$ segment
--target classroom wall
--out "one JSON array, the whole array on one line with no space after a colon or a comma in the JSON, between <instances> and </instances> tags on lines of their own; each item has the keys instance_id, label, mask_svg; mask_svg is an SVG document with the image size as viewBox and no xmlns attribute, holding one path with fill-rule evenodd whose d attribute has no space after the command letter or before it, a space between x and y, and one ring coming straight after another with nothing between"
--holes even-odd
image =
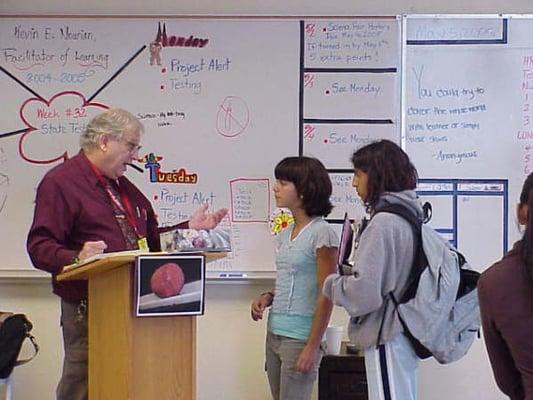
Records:
<instances>
[{"instance_id":1,"label":"classroom wall","mask_svg":"<svg viewBox=\"0 0 533 400\"><path fill-rule=\"evenodd\" d=\"M359 0L337 0L325 1L303 0L276 0L266 1L232 0L228 1L210 0L199 1L189 0L176 1L168 0L162 0L150 2L143 0L115 0L104 2L96 0L75 0L71 1L57 0L40 1L36 0L2 0L0 7L0 13L19 14L105 14L138 14L161 15L165 14L184 15L342 15L387 15L414 13L532 13L533 5L529 0L512 0L505 2L497 0L450 0L446 1L406 0L398 0L394 1L384 0L363 1Z\"/></svg>"},{"instance_id":2,"label":"classroom wall","mask_svg":"<svg viewBox=\"0 0 533 400\"><path fill-rule=\"evenodd\" d=\"M390 1L332 0L328 2L279 0L258 2L239 0L222 2L218 0L200 1L185 0L178 2L167 0L156 2L125 0L98 1L94 0L75 1L53 0L1 0L0 14L54 14L102 14L128 14L233 15L389 15L411 13L533 13L533 3L529 0L511 0L505 3L495 0L451 1L404 0ZM265 328L264 323L253 323L249 317L249 301L257 294L270 288L271 281L243 284L208 284L206 291L206 315L198 318L197 392L199 400L223 399L240 400L264 400L269 398L267 385L263 370L263 344ZM0 309L26 312L34 324L34 333L42 347L38 357L28 365L17 368L13 377L16 400L50 400L54 398L54 391L61 368L62 352L59 324L59 303L57 297L51 294L49 279L0 279ZM439 399L492 400L504 399L489 377L487 355L478 341L467 357L473 357L479 364L478 371L461 370L461 363L442 368L433 362L424 362L419 372L419 399ZM467 387L453 386L453 377L457 374L472 376ZM346 315L343 310L336 308L332 322L346 325ZM487 377L481 380L475 378L480 375Z\"/></svg>"},{"instance_id":3,"label":"classroom wall","mask_svg":"<svg viewBox=\"0 0 533 400\"><path fill-rule=\"evenodd\" d=\"M197 400L270 400L268 385L264 371L264 350L265 322L252 322L249 312L250 301L254 296L271 288L272 281L257 281L253 283L206 284L206 315L197 318ZM23 279L0 281L0 310L25 312L34 325L33 333L41 347L38 355L31 363L16 368L12 376L15 400L54 400L56 385L60 375L63 354L59 321L59 300L51 291L47 279ZM480 362L476 370L461 368L463 360L449 366L441 366L432 360L422 362L418 376L418 391L420 400L447 400L451 399L472 400L501 400L505 398L496 388L490 377L487 355L480 339L466 356ZM346 339L347 315L343 309L335 307L331 323L344 326ZM31 346L26 342L21 355L31 354ZM318 399L316 384L312 400ZM459 387L455 382L464 382Z\"/></svg>"},{"instance_id":4,"label":"classroom wall","mask_svg":"<svg viewBox=\"0 0 533 400\"><path fill-rule=\"evenodd\" d=\"M264 369L264 351L265 321L253 322L250 317L250 301L258 294L270 289L272 282L268 280L262 282L221 284L207 283L206 288L205 315L197 318L197 400L223 399L241 400L269 400L269 391ZM0 310L16 311L25 313L34 325L33 333L40 347L39 355L29 364L16 368L12 376L15 400L55 400L55 388L60 375L63 354L59 321L59 299L51 293L47 279L21 279L0 281ZM332 323L344 326L347 320L344 310L336 308ZM27 342L22 349L22 357L31 353L31 346ZM318 395L315 388L314 399Z\"/></svg>"}]
</instances>

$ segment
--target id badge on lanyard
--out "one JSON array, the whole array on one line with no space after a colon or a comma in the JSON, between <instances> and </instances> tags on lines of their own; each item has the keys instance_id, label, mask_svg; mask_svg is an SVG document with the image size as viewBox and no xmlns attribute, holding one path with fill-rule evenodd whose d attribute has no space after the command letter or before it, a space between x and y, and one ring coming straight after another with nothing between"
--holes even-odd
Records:
<instances>
[{"instance_id":1,"label":"id badge on lanyard","mask_svg":"<svg viewBox=\"0 0 533 400\"><path fill-rule=\"evenodd\" d=\"M147 238L145 237L139 237L137 241L138 247L141 250L147 251L149 250L148 245Z\"/></svg>"}]
</instances>

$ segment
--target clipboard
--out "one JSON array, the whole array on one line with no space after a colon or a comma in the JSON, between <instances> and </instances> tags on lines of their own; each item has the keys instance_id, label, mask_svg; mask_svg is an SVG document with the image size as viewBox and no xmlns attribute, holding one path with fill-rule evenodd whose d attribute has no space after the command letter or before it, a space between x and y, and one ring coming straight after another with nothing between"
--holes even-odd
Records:
<instances>
[{"instance_id":1,"label":"clipboard","mask_svg":"<svg viewBox=\"0 0 533 400\"><path fill-rule=\"evenodd\" d=\"M350 257L354 232L352 224L347 214L349 213L345 212L341 233L339 245L338 257L337 264L339 274L343 275L343 265L349 265L348 261Z\"/></svg>"}]
</instances>

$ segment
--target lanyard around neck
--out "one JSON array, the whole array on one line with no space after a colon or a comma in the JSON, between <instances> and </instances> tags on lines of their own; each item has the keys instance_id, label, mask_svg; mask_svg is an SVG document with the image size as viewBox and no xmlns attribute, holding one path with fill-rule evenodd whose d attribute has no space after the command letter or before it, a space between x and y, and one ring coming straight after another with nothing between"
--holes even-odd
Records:
<instances>
[{"instance_id":1,"label":"lanyard around neck","mask_svg":"<svg viewBox=\"0 0 533 400\"><path fill-rule=\"evenodd\" d=\"M111 190L110 186L112 183L109 179L104 177L100 170L93 164L91 162L91 167L101 185L102 185L108 196L110 200L125 216L128 223L136 234L137 238L141 238L138 231L138 225L133 213L133 211L129 197L122 188L120 184L117 185L117 190L120 197L120 201Z\"/></svg>"}]
</instances>

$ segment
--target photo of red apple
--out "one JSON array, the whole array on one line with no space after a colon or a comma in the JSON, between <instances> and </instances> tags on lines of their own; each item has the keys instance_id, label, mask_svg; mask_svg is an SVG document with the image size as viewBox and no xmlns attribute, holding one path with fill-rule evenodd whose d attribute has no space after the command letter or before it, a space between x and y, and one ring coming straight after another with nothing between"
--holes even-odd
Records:
<instances>
[{"instance_id":1,"label":"photo of red apple","mask_svg":"<svg viewBox=\"0 0 533 400\"><path fill-rule=\"evenodd\" d=\"M156 270L151 277L150 283L152 291L160 298L165 298L178 295L183 288L185 279L184 274L180 266L175 263L166 263Z\"/></svg>"}]
</instances>

